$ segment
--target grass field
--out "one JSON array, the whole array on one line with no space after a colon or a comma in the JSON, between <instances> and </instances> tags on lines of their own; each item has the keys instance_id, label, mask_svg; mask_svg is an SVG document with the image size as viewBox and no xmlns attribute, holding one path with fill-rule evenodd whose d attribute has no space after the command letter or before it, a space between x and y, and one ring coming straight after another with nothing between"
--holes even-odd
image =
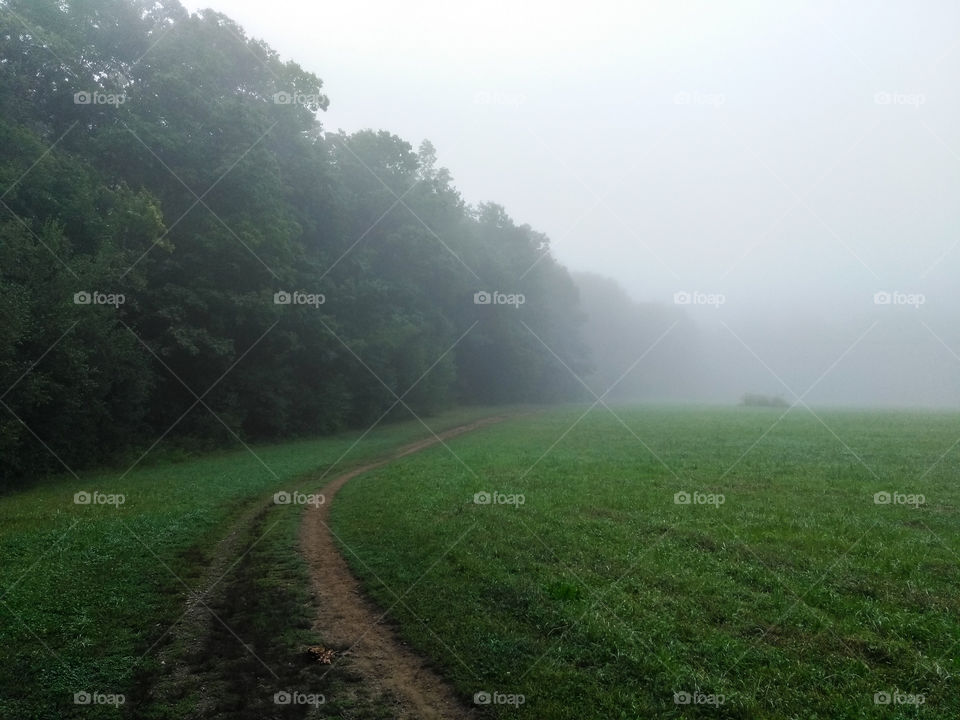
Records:
<instances>
[{"instance_id":1,"label":"grass field","mask_svg":"<svg viewBox=\"0 0 960 720\"><path fill-rule=\"evenodd\" d=\"M34 487L0 497L0 663L7 671L0 674L0 718L118 717L118 708L108 704L75 705L74 692L126 696L119 713L128 717L185 717L196 715L200 696L222 691L226 706L203 711L203 716L261 717L278 685L294 682L304 668L290 666L291 649L306 638L310 620L308 582L298 554L297 531L302 507L272 505L273 492L319 476L354 444L360 432L319 439L258 447L137 467L124 476L129 465L43 481ZM199 647L182 647L174 625L183 614L189 591L201 586L221 540L229 534L237 535L230 555L213 578L222 592L205 600L230 629L216 622ZM342 460L337 469L386 454L400 445L430 436L421 423L410 421L374 430ZM430 417L429 426L438 431L490 413L482 408ZM75 492L99 492L98 501L123 494L123 504L75 504ZM170 678L164 661L188 666L192 677ZM261 689L254 680L258 674L267 676ZM241 643L256 647L256 658Z\"/></svg>"},{"instance_id":2,"label":"grass field","mask_svg":"<svg viewBox=\"0 0 960 720\"><path fill-rule=\"evenodd\" d=\"M960 448L960 415L941 413L817 411L793 410L784 417L775 409L619 408L622 423L600 407L573 426L583 407L521 417L450 442L459 459L436 447L349 482L332 507L333 528L348 548L353 568L408 642L435 661L465 697L478 695L480 715L507 718L960 718Z\"/></svg>"}]
</instances>

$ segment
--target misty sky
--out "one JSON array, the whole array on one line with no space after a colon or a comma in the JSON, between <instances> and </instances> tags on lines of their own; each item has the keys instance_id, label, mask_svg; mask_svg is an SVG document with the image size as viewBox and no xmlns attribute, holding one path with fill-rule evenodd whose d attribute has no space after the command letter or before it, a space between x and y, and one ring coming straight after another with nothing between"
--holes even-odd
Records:
<instances>
[{"instance_id":1,"label":"misty sky","mask_svg":"<svg viewBox=\"0 0 960 720\"><path fill-rule=\"evenodd\" d=\"M189 10L213 6L322 79L332 104L321 120L329 130L387 129L416 144L430 138L468 202L497 201L514 217L551 236L555 256L570 268L613 276L637 301L673 304L677 291L723 294L722 307L690 306L688 311L707 332L721 334L756 372L743 389L787 393L770 368L799 395L840 357L848 369L831 373L807 399L851 402L960 403L960 285L954 281L960 268L960 103L956 80L960 66L960 5L951 2L901 3L689 2L522 3L366 2L304 4L299 0L188 0ZM891 305L876 305L875 292L903 292ZM908 294L923 294L923 304L895 305Z\"/></svg>"}]
</instances>

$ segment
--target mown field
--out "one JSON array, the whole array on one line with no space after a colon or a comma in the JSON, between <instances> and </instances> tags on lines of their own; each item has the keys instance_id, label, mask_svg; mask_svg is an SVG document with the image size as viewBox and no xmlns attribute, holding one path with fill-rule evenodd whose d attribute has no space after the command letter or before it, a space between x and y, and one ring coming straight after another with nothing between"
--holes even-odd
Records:
<instances>
[{"instance_id":1,"label":"mown field","mask_svg":"<svg viewBox=\"0 0 960 720\"><path fill-rule=\"evenodd\" d=\"M350 451L361 432L175 460L162 446L126 475L130 462L103 470L41 481L31 488L0 497L0 718L145 717L263 717L306 709L276 707L271 695L281 688L309 686L311 669L290 662L300 644L311 641L309 582L299 554L297 535L302 506L272 504L273 493L319 479L336 460L338 471L431 435L420 422L410 421L375 429ZM430 417L429 424L437 432L492 413L481 408ZM214 588L203 600L219 619L215 621L202 604L184 618L192 590ZM100 493L90 504L76 504L77 492ZM74 693L88 693L90 704L75 704ZM123 504L97 503L123 494ZM123 694L123 705L105 704ZM324 692L339 679L325 678Z\"/></svg>"},{"instance_id":2,"label":"mown field","mask_svg":"<svg viewBox=\"0 0 960 720\"><path fill-rule=\"evenodd\" d=\"M450 442L462 462L435 447L350 481L332 506L333 529L358 557L351 565L406 640L433 660L467 698L476 696L478 716L521 718L960 718L960 484L960 415L943 413L823 411L783 411L757 408L636 408L616 408L623 422L598 407L573 427L584 408L572 408L517 418Z\"/></svg>"}]
</instances>

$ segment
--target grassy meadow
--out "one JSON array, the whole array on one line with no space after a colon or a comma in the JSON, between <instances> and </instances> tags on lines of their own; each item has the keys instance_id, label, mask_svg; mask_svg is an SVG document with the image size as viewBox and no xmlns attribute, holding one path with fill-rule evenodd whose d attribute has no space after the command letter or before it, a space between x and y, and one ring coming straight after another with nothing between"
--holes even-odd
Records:
<instances>
[{"instance_id":1,"label":"grassy meadow","mask_svg":"<svg viewBox=\"0 0 960 720\"><path fill-rule=\"evenodd\" d=\"M318 479L339 458L334 472L385 454L404 444L431 436L422 423L413 420L377 428L351 450L361 432L177 459L161 446L128 474L129 464L41 481L32 488L0 496L0 664L9 671L0 674L0 718L53 719L71 717L135 717L241 716L264 707L276 711L269 697L300 671L284 667L310 621L308 579L298 553L297 534L302 506L272 504L272 493ZM180 647L176 631L193 590L214 583L224 596L204 600L227 625L212 620L212 634L200 647ZM427 421L437 432L491 413L480 408L447 413ZM198 698L218 684L232 684L226 697L237 707L204 709ZM164 677L176 664L187 666L194 679ZM225 558L216 557L219 542L233 534L238 535ZM74 693L89 693L91 704L75 704ZM254 688L250 673L264 675L264 688ZM90 504L76 504L77 492L90 493ZM123 705L109 704L110 696L124 695Z\"/></svg>"},{"instance_id":2,"label":"grassy meadow","mask_svg":"<svg viewBox=\"0 0 960 720\"><path fill-rule=\"evenodd\" d=\"M347 547L355 571L407 641L441 666L465 698L474 698L479 716L510 718L957 718L960 714L960 496L958 450L960 415L944 413L817 411L752 408L613 408L619 418L599 406L587 415L578 407L518 418L451 441L459 460L442 448L432 448L355 479L344 488L332 508L334 529Z\"/></svg>"}]
</instances>

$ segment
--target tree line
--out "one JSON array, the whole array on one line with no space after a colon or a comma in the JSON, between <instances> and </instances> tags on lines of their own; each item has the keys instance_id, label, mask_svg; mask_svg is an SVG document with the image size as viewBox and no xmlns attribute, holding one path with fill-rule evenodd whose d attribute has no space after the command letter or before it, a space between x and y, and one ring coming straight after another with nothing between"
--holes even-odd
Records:
<instances>
[{"instance_id":1,"label":"tree line","mask_svg":"<svg viewBox=\"0 0 960 720\"><path fill-rule=\"evenodd\" d=\"M580 334L579 294L568 272L550 255L549 238L511 219L499 205L465 203L428 141L416 148L388 131L326 132L319 119L328 104L320 78L279 55L226 16L210 11L190 15L176 0L1 0L0 9L0 452L5 480L87 466L169 439L199 448L362 427L397 413L430 413L451 404L549 402L577 397L589 361Z\"/></svg>"}]
</instances>

